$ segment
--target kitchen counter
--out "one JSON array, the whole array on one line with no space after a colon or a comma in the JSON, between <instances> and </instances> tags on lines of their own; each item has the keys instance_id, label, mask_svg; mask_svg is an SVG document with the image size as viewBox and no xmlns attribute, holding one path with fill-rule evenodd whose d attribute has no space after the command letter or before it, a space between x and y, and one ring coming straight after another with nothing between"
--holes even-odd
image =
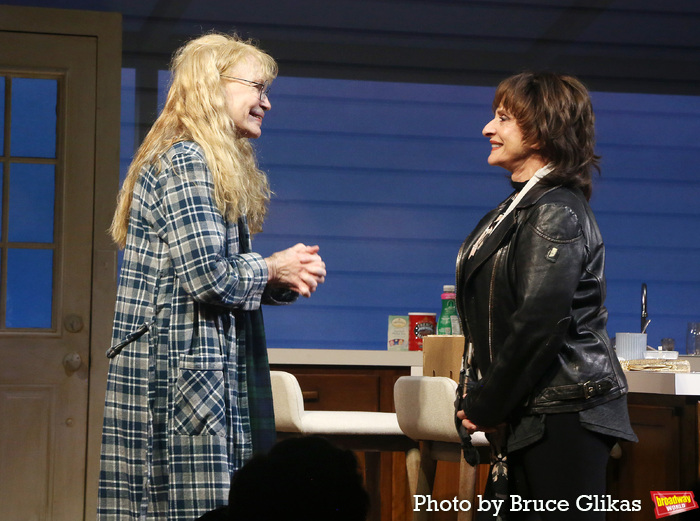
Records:
<instances>
[{"instance_id":1,"label":"kitchen counter","mask_svg":"<svg viewBox=\"0 0 700 521\"><path fill-rule=\"evenodd\" d=\"M423 357L423 351L354 350L314 349L269 349L270 364L278 365L367 367L400 367L409 368L412 375L422 375ZM700 396L700 372L686 373L666 373L642 371L627 371L626 373L630 393L658 394L684 396ZM697 359L690 362L700 362L700 357L691 357Z\"/></svg>"},{"instance_id":2,"label":"kitchen counter","mask_svg":"<svg viewBox=\"0 0 700 521\"><path fill-rule=\"evenodd\" d=\"M690 361L692 373L664 373L644 371L625 372L629 385L628 406L632 426L639 439L638 443L620 442L622 458L611 460L608 481L608 493L618 499L636 499L648 501L650 490L692 490L700 480L699 466L700 410L700 369L693 365L700 357ZM299 379L306 410L357 410L389 412L393 410L393 384L401 375L423 375L423 352L315 349L269 349L269 360L274 369L288 371ZM405 464L399 459L384 455L382 462L382 475L390 476L383 485L382 493L389 497L397 490L407 490ZM651 513L651 506L646 504L640 512L608 512L607 521L646 521ZM457 365L461 350L458 342L441 339L445 347L454 350L453 357L445 357L450 367ZM393 504L402 505L412 499L401 496L382 509L382 519L395 519Z\"/></svg>"}]
</instances>

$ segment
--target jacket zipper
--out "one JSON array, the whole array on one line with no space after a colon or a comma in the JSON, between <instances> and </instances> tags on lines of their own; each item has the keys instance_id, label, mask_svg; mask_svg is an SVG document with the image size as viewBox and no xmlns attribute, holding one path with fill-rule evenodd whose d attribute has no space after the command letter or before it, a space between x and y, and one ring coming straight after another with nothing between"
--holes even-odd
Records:
<instances>
[{"instance_id":1,"label":"jacket zipper","mask_svg":"<svg viewBox=\"0 0 700 521\"><path fill-rule=\"evenodd\" d=\"M488 341L490 358L490 362L493 362L493 350L492 346L493 334L493 322L494 300L494 291L497 268L501 259L505 252L505 248L500 248L496 256L492 269L489 291L489 313L488 336Z\"/></svg>"}]
</instances>

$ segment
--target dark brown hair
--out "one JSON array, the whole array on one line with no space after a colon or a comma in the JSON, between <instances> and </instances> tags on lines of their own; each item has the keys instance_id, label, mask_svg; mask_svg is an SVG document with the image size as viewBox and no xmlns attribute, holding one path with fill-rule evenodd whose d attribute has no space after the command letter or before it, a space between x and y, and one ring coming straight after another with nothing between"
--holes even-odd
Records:
<instances>
[{"instance_id":1,"label":"dark brown hair","mask_svg":"<svg viewBox=\"0 0 700 521\"><path fill-rule=\"evenodd\" d=\"M527 144L536 147L538 151L555 169L540 182L551 184L578 187L589 200L592 192L592 169L600 172L599 163L600 157L595 154L595 119L589 94L584 85L576 77L545 72L541 73L524 72L505 79L498 86L493 103L494 112L501 106L515 118Z\"/></svg>"}]
</instances>

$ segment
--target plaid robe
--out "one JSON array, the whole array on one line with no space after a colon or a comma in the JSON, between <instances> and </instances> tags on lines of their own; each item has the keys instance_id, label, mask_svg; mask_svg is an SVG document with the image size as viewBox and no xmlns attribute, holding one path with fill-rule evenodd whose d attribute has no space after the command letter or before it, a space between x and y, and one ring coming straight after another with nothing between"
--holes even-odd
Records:
<instances>
[{"instance_id":1,"label":"plaid robe","mask_svg":"<svg viewBox=\"0 0 700 521\"><path fill-rule=\"evenodd\" d=\"M226 501L232 475L258 450L267 450L275 440L268 364L260 304L292 302L297 294L288 291L273 295L265 291L269 272L261 255L250 252L250 238L245 218L236 223L226 222L215 206L213 181L201 148L194 142L178 142L162 156L160 172L153 168L145 170L135 186L116 306L104 419L97 519L124 521L142 519L192 520Z\"/></svg>"}]
</instances>

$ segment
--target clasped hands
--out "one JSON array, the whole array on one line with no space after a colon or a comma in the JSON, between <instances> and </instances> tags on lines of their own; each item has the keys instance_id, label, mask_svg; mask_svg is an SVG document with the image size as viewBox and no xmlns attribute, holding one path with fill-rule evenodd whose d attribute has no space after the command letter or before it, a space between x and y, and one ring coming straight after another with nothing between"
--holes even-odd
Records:
<instances>
[{"instance_id":1,"label":"clasped hands","mask_svg":"<svg viewBox=\"0 0 700 521\"><path fill-rule=\"evenodd\" d=\"M461 420L462 424L470 435L478 431L482 431L488 433L497 431L497 428L493 427L490 428L486 427L482 427L475 424L468 419L467 418L465 412L462 410L458 410L456 414L457 418Z\"/></svg>"},{"instance_id":2,"label":"clasped hands","mask_svg":"<svg viewBox=\"0 0 700 521\"><path fill-rule=\"evenodd\" d=\"M477 431L481 431L486 433L490 433L497 432L499 428L505 424L502 424L496 427L483 427L475 424L467 418L466 414L463 409L459 409L456 413L456 417L461 420L463 426L467 431L470 435ZM466 397L466 393L464 396Z\"/></svg>"},{"instance_id":3,"label":"clasped hands","mask_svg":"<svg viewBox=\"0 0 700 521\"><path fill-rule=\"evenodd\" d=\"M318 253L319 246L309 246L299 243L292 247L273 254L265 259L269 271L268 284L293 290L303 296L308 297L316 290L317 286L325 281L326 271L324 262Z\"/></svg>"}]
</instances>

